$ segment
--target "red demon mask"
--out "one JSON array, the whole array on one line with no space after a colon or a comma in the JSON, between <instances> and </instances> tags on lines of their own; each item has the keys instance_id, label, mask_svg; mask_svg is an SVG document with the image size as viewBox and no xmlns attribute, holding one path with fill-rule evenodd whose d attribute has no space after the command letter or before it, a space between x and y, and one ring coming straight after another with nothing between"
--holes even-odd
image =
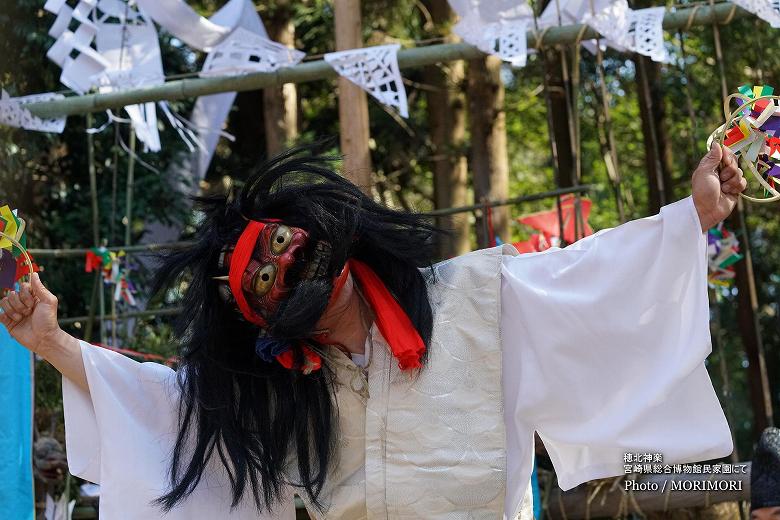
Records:
<instances>
[{"instance_id":1,"label":"red demon mask","mask_svg":"<svg viewBox=\"0 0 780 520\"><path fill-rule=\"evenodd\" d=\"M228 278L231 295L246 318L257 325L265 325L267 317L273 314L291 290L289 271L303 252L308 240L308 233L300 228L287 226L277 222L266 223L254 221L250 221L235 247L223 251L219 263L219 268L229 270Z\"/></svg>"}]
</instances>

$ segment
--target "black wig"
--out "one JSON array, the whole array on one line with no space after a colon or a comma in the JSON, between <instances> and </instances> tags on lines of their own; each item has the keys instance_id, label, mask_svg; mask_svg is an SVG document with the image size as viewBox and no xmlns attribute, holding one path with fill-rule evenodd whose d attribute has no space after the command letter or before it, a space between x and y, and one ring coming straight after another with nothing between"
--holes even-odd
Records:
<instances>
[{"instance_id":1,"label":"black wig","mask_svg":"<svg viewBox=\"0 0 780 520\"><path fill-rule=\"evenodd\" d=\"M323 357L323 368L307 375L258 358L254 348L260 329L244 320L235 308L220 298L217 265L222 248L234 245L249 219L278 219L288 225L305 229L310 234L309 245L327 243L330 254L325 271L318 277L300 280L273 316L269 316L268 334L298 346L302 340L317 350L325 347L311 340L316 324L327 306L334 279L350 256L365 262L375 271L409 316L427 347L432 334L432 315L425 280L419 268L431 266L437 231L424 216L388 209L373 200L331 169L337 157L318 155L319 144L290 150L257 167L235 198L228 195L196 199L202 215L192 247L165 254L154 283L155 293L177 282L183 286L183 310L174 327L180 346L178 381L181 392L179 429L170 467L170 490L157 501L166 512L182 501L197 487L210 461L216 460L226 471L231 487L234 508L250 492L258 510L270 510L283 496L283 488L290 483L317 505L331 464L336 464L337 411L333 401L332 373ZM290 464L296 464L299 480L291 481ZM301 357L301 347L295 346L294 355Z\"/></svg>"}]
</instances>

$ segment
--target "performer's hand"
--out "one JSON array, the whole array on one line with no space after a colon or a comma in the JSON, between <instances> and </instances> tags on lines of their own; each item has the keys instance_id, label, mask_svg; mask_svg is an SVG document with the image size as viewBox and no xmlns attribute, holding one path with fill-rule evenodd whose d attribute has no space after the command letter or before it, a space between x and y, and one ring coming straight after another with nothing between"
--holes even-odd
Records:
<instances>
[{"instance_id":1,"label":"performer's hand","mask_svg":"<svg viewBox=\"0 0 780 520\"><path fill-rule=\"evenodd\" d=\"M61 329L58 324L57 315L58 302L56 297L44 287L37 273L33 273L31 283L20 284L20 291L11 293L0 301L0 323L6 327L13 338L25 347L46 359L65 377L69 379L84 391L89 392L88 384L79 341Z\"/></svg>"},{"instance_id":2,"label":"performer's hand","mask_svg":"<svg viewBox=\"0 0 780 520\"><path fill-rule=\"evenodd\" d=\"M31 283L22 283L19 292L12 292L0 301L0 306L3 312L0 316L0 323L6 327L13 338L30 350L44 356L45 351L58 343L64 333L59 327L57 319L57 298L45 288L40 279L38 273L33 273Z\"/></svg>"},{"instance_id":3,"label":"performer's hand","mask_svg":"<svg viewBox=\"0 0 780 520\"><path fill-rule=\"evenodd\" d=\"M747 188L747 182L744 178L742 170L738 166L737 158L729 148L714 142L711 149L701 160L692 177L692 194L694 203L698 213L703 232L716 225L729 216L736 205L741 192Z\"/></svg>"}]
</instances>

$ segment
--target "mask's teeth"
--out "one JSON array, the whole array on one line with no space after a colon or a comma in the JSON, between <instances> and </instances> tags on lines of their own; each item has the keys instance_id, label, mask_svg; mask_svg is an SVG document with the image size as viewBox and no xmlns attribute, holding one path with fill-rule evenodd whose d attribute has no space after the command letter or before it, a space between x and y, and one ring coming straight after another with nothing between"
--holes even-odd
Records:
<instances>
[{"instance_id":1,"label":"mask's teeth","mask_svg":"<svg viewBox=\"0 0 780 520\"><path fill-rule=\"evenodd\" d=\"M316 244L313 254L313 259L307 266L302 277L305 279L311 279L324 276L326 273L331 254L331 248L326 242L320 241Z\"/></svg>"}]
</instances>

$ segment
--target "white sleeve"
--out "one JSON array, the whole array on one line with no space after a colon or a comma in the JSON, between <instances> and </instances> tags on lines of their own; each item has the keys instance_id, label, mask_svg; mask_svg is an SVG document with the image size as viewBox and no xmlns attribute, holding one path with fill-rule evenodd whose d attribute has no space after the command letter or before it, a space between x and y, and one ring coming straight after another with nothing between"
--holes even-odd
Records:
<instances>
[{"instance_id":1,"label":"white sleeve","mask_svg":"<svg viewBox=\"0 0 780 520\"><path fill-rule=\"evenodd\" d=\"M625 453L661 453L664 465L726 457L733 449L729 428L703 362L711 351L707 281L706 241L693 201L690 197L663 207L660 214L597 233L566 248L504 258L502 278L502 324L506 404L518 430L537 430L552 460L562 489L566 490L588 480L623 474Z\"/></svg>"},{"instance_id":2,"label":"white sleeve","mask_svg":"<svg viewBox=\"0 0 780 520\"><path fill-rule=\"evenodd\" d=\"M89 388L88 393L63 377L63 399L65 419L67 459L71 473L100 485L100 516L107 518L159 518L163 513L153 501L167 491L169 486L168 473L171 453L178 430L178 404L179 394L175 372L166 366L155 363L139 363L123 355L81 341L81 350ZM221 468L212 457L208 472L193 493L181 504L165 515L168 520L223 518L229 514L238 520L275 519L293 519L295 513L291 497L273 513L259 515L249 499L231 509L230 491Z\"/></svg>"},{"instance_id":3,"label":"white sleeve","mask_svg":"<svg viewBox=\"0 0 780 520\"><path fill-rule=\"evenodd\" d=\"M175 372L166 366L155 363L140 363L118 353L81 341L82 357L90 391L86 392L63 377L63 401L65 416L67 455L70 473L101 485L101 468L125 466L130 451L134 451L137 444L146 444L154 438L153 446L144 446L152 458L159 460L163 450L169 448L158 442L160 436L171 437L176 431L178 391L175 382Z\"/></svg>"}]
</instances>

